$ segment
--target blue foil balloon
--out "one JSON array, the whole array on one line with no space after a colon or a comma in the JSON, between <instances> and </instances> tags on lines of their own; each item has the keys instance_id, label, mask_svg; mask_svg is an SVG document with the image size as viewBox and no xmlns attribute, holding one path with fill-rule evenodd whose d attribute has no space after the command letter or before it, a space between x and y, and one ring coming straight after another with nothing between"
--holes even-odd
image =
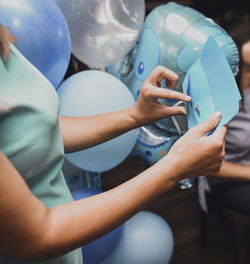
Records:
<instances>
[{"instance_id":1,"label":"blue foil balloon","mask_svg":"<svg viewBox=\"0 0 250 264\"><path fill-rule=\"evenodd\" d=\"M213 36L223 51L235 76L238 72L239 56L237 47L231 37L217 24L211 19L206 17L199 12L191 8L177 4L172 1L167 4L158 6L151 11L146 18L142 32L137 42L134 46L128 57L124 57L124 65L119 68L123 70L121 79L128 86L135 98L138 97L143 81L148 77L154 68L158 65L162 65L177 73L179 77L178 87L178 91L182 91L182 83L189 67L199 58L202 49L209 36ZM175 127L170 117L160 121L156 124L172 133L176 133ZM177 102L174 100L162 100L165 104L171 106ZM183 123L183 133L187 129ZM162 81L162 88L167 86Z\"/></svg>"},{"instance_id":2,"label":"blue foil balloon","mask_svg":"<svg viewBox=\"0 0 250 264\"><path fill-rule=\"evenodd\" d=\"M177 73L179 76L178 90L182 91L181 85L185 75L190 66L199 58L202 49L209 36L213 36L223 50L234 74L238 73L239 56L237 47L231 37L217 24L213 20L206 17L194 9L171 2L165 5L161 5L152 10L146 18L143 30L133 52L137 54L133 67L130 73L122 79L132 91L136 98L141 86L140 84L145 80L157 65L163 65Z\"/></svg>"},{"instance_id":3,"label":"blue foil balloon","mask_svg":"<svg viewBox=\"0 0 250 264\"><path fill-rule=\"evenodd\" d=\"M124 225L122 225L105 235L86 245L82 247L83 260L84 264L98 264L105 259L110 256L117 247L120 241L123 234L124 229ZM91 196L98 194L102 192L101 190L90 188L92 189L81 189L73 190L72 193L73 199L76 200L82 199ZM84 222L83 224L83 229L84 227Z\"/></svg>"},{"instance_id":4,"label":"blue foil balloon","mask_svg":"<svg viewBox=\"0 0 250 264\"><path fill-rule=\"evenodd\" d=\"M144 161L147 165L152 165L158 161L167 154L174 143L178 140L179 136L170 134L170 133L157 127L153 125L148 125L150 126L145 126L140 128L138 138L136 143L130 156L133 157L138 158Z\"/></svg>"},{"instance_id":5,"label":"blue foil balloon","mask_svg":"<svg viewBox=\"0 0 250 264\"><path fill-rule=\"evenodd\" d=\"M40 70L43 74L53 85L56 88L63 78L68 66L71 52L70 33L65 19L61 11L57 5L53 0L38 0L34 1L30 0L0 0L0 23L8 27L16 38L17 38L16 45L19 50L34 66Z\"/></svg>"}]
</instances>

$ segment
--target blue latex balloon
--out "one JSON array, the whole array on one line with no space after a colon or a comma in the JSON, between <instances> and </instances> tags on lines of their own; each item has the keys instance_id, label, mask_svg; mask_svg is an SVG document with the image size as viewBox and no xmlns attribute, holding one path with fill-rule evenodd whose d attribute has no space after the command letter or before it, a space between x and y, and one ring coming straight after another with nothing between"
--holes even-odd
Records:
<instances>
[{"instance_id":1,"label":"blue latex balloon","mask_svg":"<svg viewBox=\"0 0 250 264\"><path fill-rule=\"evenodd\" d=\"M167 264L170 262L172 255L174 246L174 242L173 235L171 229L168 224L164 219L157 215L153 213L145 211L141 211L129 220L124 224L124 232L119 244L117 248L112 255L99 264Z\"/></svg>"},{"instance_id":2,"label":"blue latex balloon","mask_svg":"<svg viewBox=\"0 0 250 264\"><path fill-rule=\"evenodd\" d=\"M19 50L34 66L40 70L43 74L53 85L56 88L63 78L68 66L71 52L70 33L65 19L61 11L57 5L53 0L38 0L34 1L30 0L0 0L0 23L3 25L8 26L12 33L17 38L16 45Z\"/></svg>"},{"instance_id":3,"label":"blue latex balloon","mask_svg":"<svg viewBox=\"0 0 250 264\"><path fill-rule=\"evenodd\" d=\"M68 78L59 88L58 92L60 99L60 114L67 116L88 116L121 110L132 106L136 102L129 90L121 81L110 74L105 72L93 70L89 70L87 71L80 72ZM66 155L67 159L76 166L85 170L93 172L102 172L111 169L121 163L129 154L133 148L137 139L138 129L134 129L120 136L91 148Z\"/></svg>"},{"instance_id":4,"label":"blue latex balloon","mask_svg":"<svg viewBox=\"0 0 250 264\"><path fill-rule=\"evenodd\" d=\"M83 261L84 264L98 264L105 259L110 256L117 247L120 241L123 234L124 229L124 225L122 225L115 229L111 232L88 244L82 247ZM103 191L96 189L78 189L72 191L72 195L74 200L78 200L81 199L101 193ZM83 227L84 229L84 224Z\"/></svg>"},{"instance_id":5,"label":"blue latex balloon","mask_svg":"<svg viewBox=\"0 0 250 264\"><path fill-rule=\"evenodd\" d=\"M142 32L136 44L130 53L131 58L128 64L128 58L124 59L124 65L120 67L125 74L121 74L122 81L128 86L135 98L138 97L143 81L147 78L153 69L158 65L162 65L177 73L179 77L178 90L182 92L182 84L187 71L192 64L198 59L201 54L202 49L209 36L213 36L223 51L235 76L238 72L239 56L237 47L231 37L217 24L213 20L206 17L199 12L191 8L177 4L173 2L169 2L168 4L160 5L152 10L146 18ZM165 118L155 124L173 134L176 130L171 118ZM162 100L165 104L171 106L177 102L174 100ZM183 124L183 133L188 128ZM162 88L167 86L162 81ZM124 72L124 67L128 69Z\"/></svg>"}]
</instances>

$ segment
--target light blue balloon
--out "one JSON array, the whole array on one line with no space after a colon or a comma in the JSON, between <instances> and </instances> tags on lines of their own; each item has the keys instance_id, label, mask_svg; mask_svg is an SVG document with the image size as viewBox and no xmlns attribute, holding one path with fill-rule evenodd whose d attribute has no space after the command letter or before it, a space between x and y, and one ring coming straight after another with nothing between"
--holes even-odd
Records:
<instances>
[{"instance_id":1,"label":"light blue balloon","mask_svg":"<svg viewBox=\"0 0 250 264\"><path fill-rule=\"evenodd\" d=\"M59 87L58 92L60 99L60 114L67 116L88 116L125 109L134 105L135 100L129 90L121 81L110 74L105 72L94 70L88 70L75 74L69 78ZM120 136L91 148L73 153L67 154L66 158L76 166L85 170L93 172L102 172L111 169L119 164L128 156L134 145L137 139L138 129L134 129Z\"/></svg>"},{"instance_id":2,"label":"light blue balloon","mask_svg":"<svg viewBox=\"0 0 250 264\"><path fill-rule=\"evenodd\" d=\"M168 264L170 261L172 256L174 245L174 240L173 235L171 229L166 221L161 217L153 213L145 211L141 211L129 220L124 224L124 229L123 234L118 245L113 254L102 262L100 264L161 264Z\"/></svg>"},{"instance_id":3,"label":"light blue balloon","mask_svg":"<svg viewBox=\"0 0 250 264\"><path fill-rule=\"evenodd\" d=\"M65 19L60 9L53 0L4 0L0 0L0 23L8 27L15 37L17 38L16 45L20 52L37 68L42 72L53 85L56 88L63 78L68 66L70 58L71 50L70 33Z\"/></svg>"}]
</instances>

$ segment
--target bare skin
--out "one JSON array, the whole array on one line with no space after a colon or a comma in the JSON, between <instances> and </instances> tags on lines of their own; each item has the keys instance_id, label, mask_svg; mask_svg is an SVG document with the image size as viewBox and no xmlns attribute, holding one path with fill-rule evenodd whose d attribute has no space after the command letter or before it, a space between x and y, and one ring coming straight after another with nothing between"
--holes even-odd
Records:
<instances>
[{"instance_id":1,"label":"bare skin","mask_svg":"<svg viewBox=\"0 0 250 264\"><path fill-rule=\"evenodd\" d=\"M220 171L217 174L211 175L213 177L231 181L249 181L250 179L250 166L238 164L227 161L223 161L222 164Z\"/></svg>"},{"instance_id":2,"label":"bare skin","mask_svg":"<svg viewBox=\"0 0 250 264\"><path fill-rule=\"evenodd\" d=\"M3 26L0 23L0 49L2 58L4 61L7 60L8 57L10 53L9 48L9 44L11 43L15 43L16 39L10 32L7 27Z\"/></svg>"},{"instance_id":3,"label":"bare skin","mask_svg":"<svg viewBox=\"0 0 250 264\"><path fill-rule=\"evenodd\" d=\"M221 113L216 113L205 122L193 128L176 142L168 154L157 163L132 179L111 190L94 196L48 209L31 192L21 176L4 154L0 151L0 236L6 239L0 239L0 252L16 258L28 260L37 260L48 259L62 255L89 242L110 231L122 223L173 187L178 181L186 177L194 177L207 174L214 174L219 171L224 155L224 144L226 131L225 127L219 128L210 136L203 136L217 125L221 117ZM158 102L157 98L172 98L189 101L183 94L157 87L158 82L164 79L173 86L177 84L178 76L162 66L155 69L147 80L143 84L139 99L133 107L120 111L89 117L72 118L60 117L60 124L65 148L68 152L86 148L105 141L121 134L131 129L154 122L160 118L175 114L185 114L185 109L181 107L168 107Z\"/></svg>"},{"instance_id":4,"label":"bare skin","mask_svg":"<svg viewBox=\"0 0 250 264\"><path fill-rule=\"evenodd\" d=\"M158 101L158 98L167 98L176 99L184 101L189 101L192 99L184 94L166 89L157 87L157 82L164 79L168 80L174 88L176 86L178 79L178 75L162 66L158 66L144 83L141 89L139 97L135 105L129 108L120 111L93 116L85 117L67 117L61 116L59 117L61 129L63 137L65 152L71 152L81 150L90 147L108 140L137 127L152 123L164 117L172 115L185 114L185 109L183 106L169 107Z\"/></svg>"}]
</instances>

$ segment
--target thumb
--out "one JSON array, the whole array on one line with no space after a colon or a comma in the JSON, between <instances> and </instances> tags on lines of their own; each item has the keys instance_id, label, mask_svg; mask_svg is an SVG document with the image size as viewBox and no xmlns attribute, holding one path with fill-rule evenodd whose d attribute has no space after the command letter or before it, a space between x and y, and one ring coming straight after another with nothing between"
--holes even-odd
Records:
<instances>
[{"instance_id":1,"label":"thumb","mask_svg":"<svg viewBox=\"0 0 250 264\"><path fill-rule=\"evenodd\" d=\"M218 111L216 112L215 112L205 121L193 128L195 129L192 130L196 131L196 132L199 136L203 136L204 135L216 127L219 122L221 118L222 114L222 113Z\"/></svg>"},{"instance_id":2,"label":"thumb","mask_svg":"<svg viewBox=\"0 0 250 264\"><path fill-rule=\"evenodd\" d=\"M217 140L215 141L219 141L221 139L225 140L225 137L227 132L227 128L228 127L225 126L221 127L215 130L215 132L210 136L213 137Z\"/></svg>"}]
</instances>

